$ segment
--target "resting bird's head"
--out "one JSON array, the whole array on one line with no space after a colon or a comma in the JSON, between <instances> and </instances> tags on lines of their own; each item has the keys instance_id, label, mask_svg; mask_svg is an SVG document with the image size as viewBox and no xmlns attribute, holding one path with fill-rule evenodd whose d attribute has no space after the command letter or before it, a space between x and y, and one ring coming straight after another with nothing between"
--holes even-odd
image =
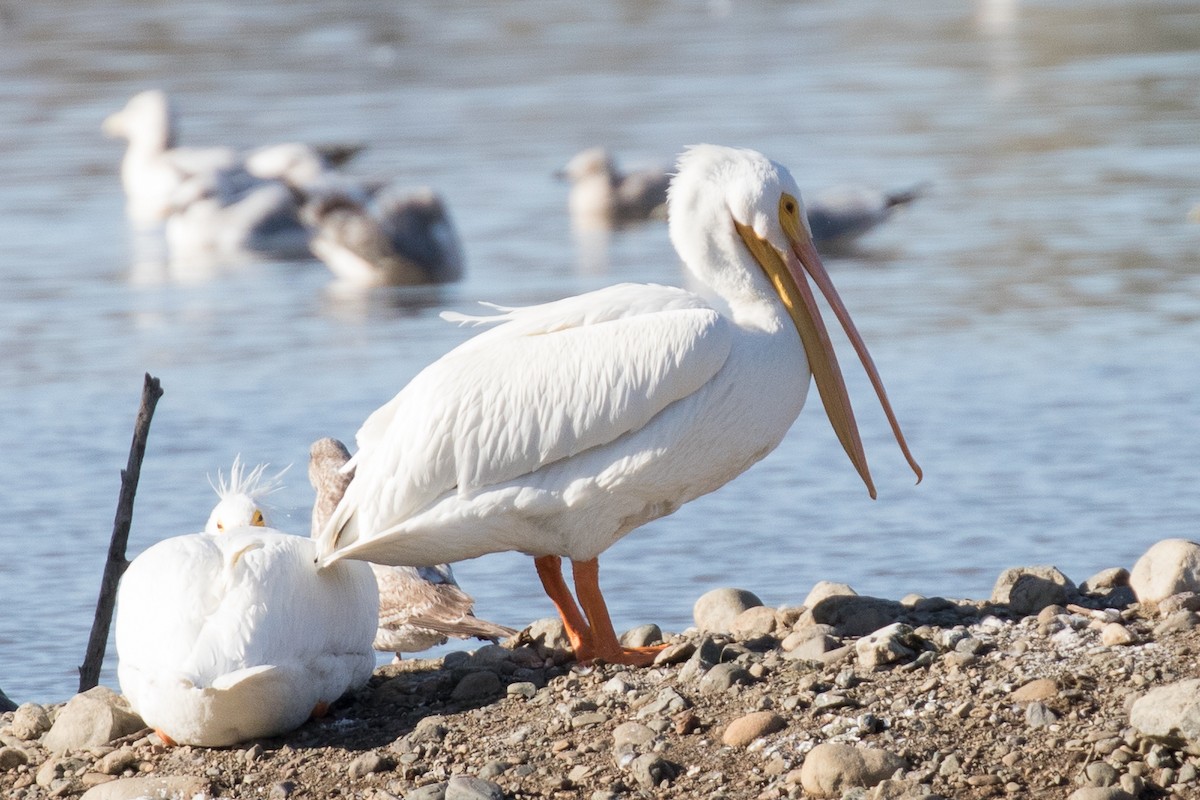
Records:
<instances>
[{"instance_id":1,"label":"resting bird's head","mask_svg":"<svg viewBox=\"0 0 1200 800\"><path fill-rule=\"evenodd\" d=\"M235 457L228 479L219 471L215 483L210 482L220 499L212 511L205 526L205 533L215 534L242 527L253 526L265 527L267 523L262 500L268 495L282 488L282 478L288 467L271 477L264 476L268 464L260 464L247 472L239 457Z\"/></svg>"},{"instance_id":2,"label":"resting bird's head","mask_svg":"<svg viewBox=\"0 0 1200 800\"><path fill-rule=\"evenodd\" d=\"M176 126L174 109L167 94L160 90L148 90L139 93L129 100L123 109L108 116L102 123L102 130L108 137L126 139L134 146L159 150L164 150L174 147Z\"/></svg>"}]
</instances>

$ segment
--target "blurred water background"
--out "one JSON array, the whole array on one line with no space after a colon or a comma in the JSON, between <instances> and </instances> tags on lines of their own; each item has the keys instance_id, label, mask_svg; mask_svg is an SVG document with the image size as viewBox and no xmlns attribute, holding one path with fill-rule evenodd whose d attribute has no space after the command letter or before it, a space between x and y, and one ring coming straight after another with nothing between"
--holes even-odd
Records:
<instances>
[{"instance_id":1,"label":"blurred water background","mask_svg":"<svg viewBox=\"0 0 1200 800\"><path fill-rule=\"evenodd\" d=\"M273 508L278 528L307 531L306 446L324 434L351 441L358 424L423 367L469 334L437 318L439 309L471 310L476 299L527 305L624 280L678 282L679 267L661 223L618 232L606 242L576 243L553 172L584 146L608 144L626 164L667 162L686 144L704 141L753 147L790 166L805 191L849 181L890 188L931 180L930 194L828 267L872 350L927 479L915 488L858 371L848 374L881 497L870 502L814 400L778 451L736 482L633 534L604 556L601 578L619 629L649 621L681 630L701 592L729 584L754 590L769 604L798 603L817 579L845 580L862 593L985 597L1003 567L1053 562L1078 582L1106 566L1126 566L1160 537L1200 535L1200 369L1200 225L1186 217L1200 199L1200 7L1190 2L835 2L390 2L99 0L93 3L4 3L0 8L0 620L0 685L15 700L61 701L75 691L144 372L164 383L137 497L130 556L163 537L200 529L215 498L207 481L236 456L292 468ZM351 172L433 186L445 196L465 244L468 278L443 291L341 291L319 261L267 262L199 273L137 261L125 223L117 171L122 145L101 137L100 122L139 89L165 88L178 103L184 143L249 146L289 140L366 143ZM502 553L458 566L480 615L517 627L553 612L526 557ZM115 687L111 644L103 682Z\"/></svg>"}]
</instances>

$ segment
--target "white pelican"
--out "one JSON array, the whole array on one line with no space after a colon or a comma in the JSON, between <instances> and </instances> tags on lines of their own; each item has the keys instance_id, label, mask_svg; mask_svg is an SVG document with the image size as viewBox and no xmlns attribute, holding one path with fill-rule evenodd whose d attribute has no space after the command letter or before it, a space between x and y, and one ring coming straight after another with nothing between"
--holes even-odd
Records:
<instances>
[{"instance_id":1,"label":"white pelican","mask_svg":"<svg viewBox=\"0 0 1200 800\"><path fill-rule=\"evenodd\" d=\"M573 225L582 229L604 229L664 215L670 178L667 169L647 168L625 174L619 170L611 154L604 147L593 147L576 154L558 174L571 183L568 199L568 206Z\"/></svg>"},{"instance_id":2,"label":"white pelican","mask_svg":"<svg viewBox=\"0 0 1200 800\"><path fill-rule=\"evenodd\" d=\"M459 587L448 563L427 567L387 567L371 564L379 589L379 619L374 644L375 649L398 654L420 652L445 642L448 637L481 639L495 642L513 636L517 631L476 617L473 613L474 600ZM316 492L312 521L312 536L317 536L342 496L354 473L342 470L351 457L344 445L336 439L324 438L313 443L310 448L309 479Z\"/></svg>"},{"instance_id":3,"label":"white pelican","mask_svg":"<svg viewBox=\"0 0 1200 800\"><path fill-rule=\"evenodd\" d=\"M390 187L368 197L363 193L338 190L316 192L303 208L302 217L312 231L310 248L341 281L362 286L447 283L461 279L463 272L463 257L458 235L442 200L432 189L402 190Z\"/></svg>"},{"instance_id":4,"label":"white pelican","mask_svg":"<svg viewBox=\"0 0 1200 800\"><path fill-rule=\"evenodd\" d=\"M821 247L836 248L848 247L857 239L889 219L899 208L908 204L920 196L927 187L924 183L902 190L886 191L855 185L836 186L816 192L807 206L806 213L814 243Z\"/></svg>"},{"instance_id":5,"label":"white pelican","mask_svg":"<svg viewBox=\"0 0 1200 800\"><path fill-rule=\"evenodd\" d=\"M453 317L503 323L465 342L418 374L399 394L369 417L358 432L353 479L320 536L318 551L323 565L358 558L386 564L424 565L515 549L533 556L542 584L560 612L577 658L644 665L655 651L620 646L598 586L598 556L624 535L733 479L776 447L800 412L813 375L834 430L873 498L875 493L847 392L809 281L819 286L862 361L906 459L920 477L872 361L814 248L796 183L785 168L752 151L700 144L683 153L669 194L670 238L703 294L663 286L625 284L530 308L506 309L488 319ZM577 606L561 574L561 556L572 559Z\"/></svg>"},{"instance_id":6,"label":"white pelican","mask_svg":"<svg viewBox=\"0 0 1200 800\"><path fill-rule=\"evenodd\" d=\"M250 508L247 526L233 523L245 510L250 494L228 494L231 484L262 494L262 467L243 478L238 462L209 523L210 531L161 540L134 559L120 581L116 627L119 683L132 708L169 743L220 746L290 731L346 693L365 684L374 670L373 640L379 595L369 566L352 562L318 568L313 540L265 528L261 508Z\"/></svg>"}]
</instances>

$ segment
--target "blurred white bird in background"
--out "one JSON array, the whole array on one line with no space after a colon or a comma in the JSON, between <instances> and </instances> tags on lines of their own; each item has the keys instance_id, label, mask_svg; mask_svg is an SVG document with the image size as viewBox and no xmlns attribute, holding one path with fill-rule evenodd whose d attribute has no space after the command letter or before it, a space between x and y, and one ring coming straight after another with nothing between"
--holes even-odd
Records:
<instances>
[{"instance_id":1,"label":"blurred white bird in background","mask_svg":"<svg viewBox=\"0 0 1200 800\"><path fill-rule=\"evenodd\" d=\"M843 251L849 248L861 237L888 220L900 209L921 196L928 188L928 184L922 183L903 190L885 191L858 185L835 186L815 193L805 209L815 245L830 251Z\"/></svg>"},{"instance_id":2,"label":"blurred white bird in background","mask_svg":"<svg viewBox=\"0 0 1200 800\"><path fill-rule=\"evenodd\" d=\"M665 218L667 193L670 177L667 168L649 167L625 173L619 169L613 156L605 147L593 147L576 154L557 175L569 182L568 207L573 227L583 230L601 230L655 218Z\"/></svg>"},{"instance_id":3,"label":"blurred white bird in background","mask_svg":"<svg viewBox=\"0 0 1200 800\"><path fill-rule=\"evenodd\" d=\"M656 285L624 284L534 307L505 309L490 317L445 316L459 321L496 324L427 367L361 426L351 466L356 473L317 541L322 565L356 558L392 565L427 566L513 549L533 556L543 586L561 615L577 658L643 665L654 659L655 648L624 648L618 642L598 582L598 556L629 532L730 481L776 447L802 409L812 375L836 434L873 498L875 492L841 372L809 282L820 288L862 362L907 461L920 478L868 352L818 257L795 180L785 168L752 151L701 145L682 154L669 196L670 236L700 293ZM561 574L562 556L572 560L577 605Z\"/></svg>"},{"instance_id":4,"label":"blurred white bird in background","mask_svg":"<svg viewBox=\"0 0 1200 800\"><path fill-rule=\"evenodd\" d=\"M107 135L128 141L119 172L126 197L126 214L136 231L165 229L167 256L173 262L209 263L239 260L250 257L291 258L308 257L308 232L298 216L304 188L319 184L363 148L357 145L321 147L298 143L269 145L244 153L229 147L179 147L176 114L169 96L159 89L139 92L121 110L105 118L102 128Z\"/></svg>"},{"instance_id":5,"label":"blurred white bird in background","mask_svg":"<svg viewBox=\"0 0 1200 800\"><path fill-rule=\"evenodd\" d=\"M419 652L443 643L450 637L497 641L511 637L517 631L473 616L474 599L459 587L448 564L440 564L428 567L388 567L371 564L379 589L379 621L374 643L375 649L398 654ZM313 537L317 535L340 500L354 473L344 469L351 456L341 441L325 437L310 446L309 479L316 492L312 521Z\"/></svg>"}]
</instances>

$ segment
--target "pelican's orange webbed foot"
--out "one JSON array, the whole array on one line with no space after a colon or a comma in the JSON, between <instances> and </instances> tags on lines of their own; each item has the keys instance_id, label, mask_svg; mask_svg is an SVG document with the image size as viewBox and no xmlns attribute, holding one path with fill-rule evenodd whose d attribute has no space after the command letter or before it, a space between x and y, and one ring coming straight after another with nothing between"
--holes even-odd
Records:
<instances>
[{"instance_id":1,"label":"pelican's orange webbed foot","mask_svg":"<svg viewBox=\"0 0 1200 800\"><path fill-rule=\"evenodd\" d=\"M162 730L158 728L154 728L154 732L158 736L165 746L170 747L177 747L178 743L169 736Z\"/></svg>"},{"instance_id":2,"label":"pelican's orange webbed foot","mask_svg":"<svg viewBox=\"0 0 1200 800\"><path fill-rule=\"evenodd\" d=\"M595 653L592 659L608 663L632 666L643 667L652 665L660 652L666 648L666 644L636 647L629 647L619 646Z\"/></svg>"},{"instance_id":3,"label":"pelican's orange webbed foot","mask_svg":"<svg viewBox=\"0 0 1200 800\"><path fill-rule=\"evenodd\" d=\"M331 707L330 703L323 701L318 701L314 707L310 715L310 719L320 719L328 715Z\"/></svg>"}]
</instances>

